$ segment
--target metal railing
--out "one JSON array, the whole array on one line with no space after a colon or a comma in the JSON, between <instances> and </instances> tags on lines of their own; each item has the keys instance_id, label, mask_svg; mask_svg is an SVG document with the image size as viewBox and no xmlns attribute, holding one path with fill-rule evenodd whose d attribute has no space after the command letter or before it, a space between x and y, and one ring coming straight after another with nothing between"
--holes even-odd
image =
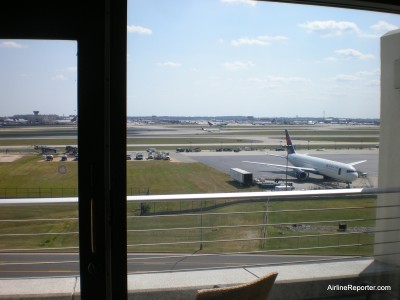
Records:
<instances>
[{"instance_id":1,"label":"metal railing","mask_svg":"<svg viewBox=\"0 0 400 300\"><path fill-rule=\"evenodd\" d=\"M128 259L129 273L134 273L242 267L312 261L320 261L369 256L373 256L373 248L378 244L375 240L375 235L385 232L398 232L396 228L378 229L375 224L383 220L400 219L400 217L376 217L376 209L398 207L400 204L388 205L380 204L376 199L379 194L400 192L396 190L360 189L343 189L338 190L238 193L194 194L137 196L128 196L127 234L128 240ZM64 258L56 253L76 253L78 249L78 235L77 198L71 198L37 199L33 198L21 199L0 199L0 256L4 257L0 267L2 276L14 276L12 267L30 266L57 265L74 264L78 274L78 256ZM40 254L33 259L11 260L6 258L17 253L21 255L33 253ZM49 203L58 203L53 205L33 205L44 202ZM389 242L380 242L383 244L400 243L396 240Z\"/></svg>"},{"instance_id":2,"label":"metal railing","mask_svg":"<svg viewBox=\"0 0 400 300\"><path fill-rule=\"evenodd\" d=\"M31 198L38 197L36 198L69 197L78 197L78 187L70 187L68 188L64 187L60 188L52 187L10 187L4 188L0 188L0 198ZM127 193L131 195L146 195L150 193L149 189L148 187L144 187L129 186L127 189Z\"/></svg>"}]
</instances>

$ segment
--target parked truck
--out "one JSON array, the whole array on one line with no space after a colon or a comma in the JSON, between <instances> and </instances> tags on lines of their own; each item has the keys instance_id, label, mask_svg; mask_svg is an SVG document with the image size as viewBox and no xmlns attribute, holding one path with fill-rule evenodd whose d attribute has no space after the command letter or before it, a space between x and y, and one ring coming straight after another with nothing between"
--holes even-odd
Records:
<instances>
[{"instance_id":1,"label":"parked truck","mask_svg":"<svg viewBox=\"0 0 400 300\"><path fill-rule=\"evenodd\" d=\"M253 174L250 172L237 168L231 168L230 171L230 176L236 181L243 185L252 185L253 183Z\"/></svg>"}]
</instances>

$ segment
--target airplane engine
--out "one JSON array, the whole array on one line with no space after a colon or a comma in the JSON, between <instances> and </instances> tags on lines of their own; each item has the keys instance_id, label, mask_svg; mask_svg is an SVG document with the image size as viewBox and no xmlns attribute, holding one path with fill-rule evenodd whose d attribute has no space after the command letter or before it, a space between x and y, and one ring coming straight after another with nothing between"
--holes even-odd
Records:
<instances>
[{"instance_id":1,"label":"airplane engine","mask_svg":"<svg viewBox=\"0 0 400 300\"><path fill-rule=\"evenodd\" d=\"M304 181L305 180L309 177L309 173L302 170L296 169L295 172L296 177L300 180Z\"/></svg>"}]
</instances>

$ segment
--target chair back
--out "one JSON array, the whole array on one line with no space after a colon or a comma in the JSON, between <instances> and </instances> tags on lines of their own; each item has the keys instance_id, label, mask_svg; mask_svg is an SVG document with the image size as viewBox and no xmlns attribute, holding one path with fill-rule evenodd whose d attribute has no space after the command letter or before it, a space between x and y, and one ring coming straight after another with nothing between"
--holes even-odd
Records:
<instances>
[{"instance_id":1,"label":"chair back","mask_svg":"<svg viewBox=\"0 0 400 300\"><path fill-rule=\"evenodd\" d=\"M274 272L260 278L249 283L230 287L223 288L203 289L198 291L196 300L266 300L271 290L276 278L278 273Z\"/></svg>"}]
</instances>

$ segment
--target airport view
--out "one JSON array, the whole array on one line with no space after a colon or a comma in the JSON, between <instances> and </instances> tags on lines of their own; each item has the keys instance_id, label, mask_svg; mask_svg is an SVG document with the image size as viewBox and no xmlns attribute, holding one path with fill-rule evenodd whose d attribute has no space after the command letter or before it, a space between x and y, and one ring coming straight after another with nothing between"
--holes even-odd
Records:
<instances>
[{"instance_id":1,"label":"airport view","mask_svg":"<svg viewBox=\"0 0 400 300\"><path fill-rule=\"evenodd\" d=\"M379 145L379 119L371 119L261 118L248 117L186 118L150 116L152 117L127 117L127 196L146 195L252 192L267 191L292 191L364 188L376 187ZM130 252L194 252L198 247L198 231L202 230L202 251L207 253L232 252L258 252L273 253L341 255L345 254L368 255L371 251L374 223L371 219L374 212L375 196L323 200L305 199L280 201L275 199L250 201L225 200L148 203L130 203L128 213L128 240ZM1 206L1 250L4 256L11 251L24 252L28 251L77 252L77 204L41 205L14 205L19 199L76 197L78 192L77 177L79 148L77 144L77 126L79 119L73 116L67 118L69 123L37 124L46 121L36 112L34 122L30 125L18 118L5 118L0 130L1 144L1 179L0 193L3 200L14 199L13 204ZM357 177L352 183L305 171L307 178L299 178L295 169L285 169L287 145L285 129L289 130L296 152L344 163L363 161L357 167ZM197 222L201 211L210 213L201 217L204 229L171 231L166 230ZM271 213L302 208L306 211L271 215L268 230L261 230L265 223L265 205ZM230 219L220 216L246 210L254 214L234 217L245 227L232 226ZM6 277L20 276L18 272L3 266L2 275ZM329 211L333 208L355 207L361 208L348 211ZM138 272L148 268L137 264L130 272ZM344 226L345 236L341 235L337 244L339 225ZM169 266L161 261L158 267L163 270ZM273 237L290 237L283 242ZM318 214L307 209L319 208ZM299 241L305 249L297 250ZM165 217L155 221L158 213ZM358 246L350 246L355 238ZM271 240L266 241L266 231ZM38 274L32 269L28 274ZM133 221L142 216L139 223ZM33 221L20 223L24 219ZM316 251L324 245L326 249Z\"/></svg>"},{"instance_id":2,"label":"airport view","mask_svg":"<svg viewBox=\"0 0 400 300\"><path fill-rule=\"evenodd\" d=\"M398 113L390 110L400 88L398 59L383 64L391 52L383 48L383 40L400 29L400 19L397 14L266 1L238 0L128 0L127 29L125 70L106 63L98 89L92 89L97 74L93 62L85 64L79 54L86 45L78 40L0 39L0 300L14 294L12 283L22 292L24 279L35 293L22 296L41 298L41 290L28 280L73 279L73 299L80 296L79 279L105 270L90 262L97 255L110 255L107 268L114 268L112 255L102 248L103 243L124 242L120 249L127 249L127 268L129 292L139 299L195 299L171 296L174 289L192 293L199 287L224 286L243 282L276 270L280 299L292 291L292 283L304 284L294 299L335 299L338 291L327 291L325 284L333 278L340 283L365 284L360 278L378 270L398 271L398 262L376 267L376 263L386 263L392 256L380 253L393 251L398 259L398 200L387 203L385 197L398 196L398 187L390 181L398 163L387 140L394 136ZM126 222L126 230L119 233L127 240L115 238L115 229ZM312 294L310 283L317 285L319 294ZM380 284L389 286L392 282L385 277ZM115 54L111 48L98 57ZM370 300L368 292L356 295ZM126 117L126 152L124 146L125 127ZM218 281L208 271L215 271ZM399 148L396 137L393 146ZM90 261L87 267L80 263Z\"/></svg>"}]
</instances>

